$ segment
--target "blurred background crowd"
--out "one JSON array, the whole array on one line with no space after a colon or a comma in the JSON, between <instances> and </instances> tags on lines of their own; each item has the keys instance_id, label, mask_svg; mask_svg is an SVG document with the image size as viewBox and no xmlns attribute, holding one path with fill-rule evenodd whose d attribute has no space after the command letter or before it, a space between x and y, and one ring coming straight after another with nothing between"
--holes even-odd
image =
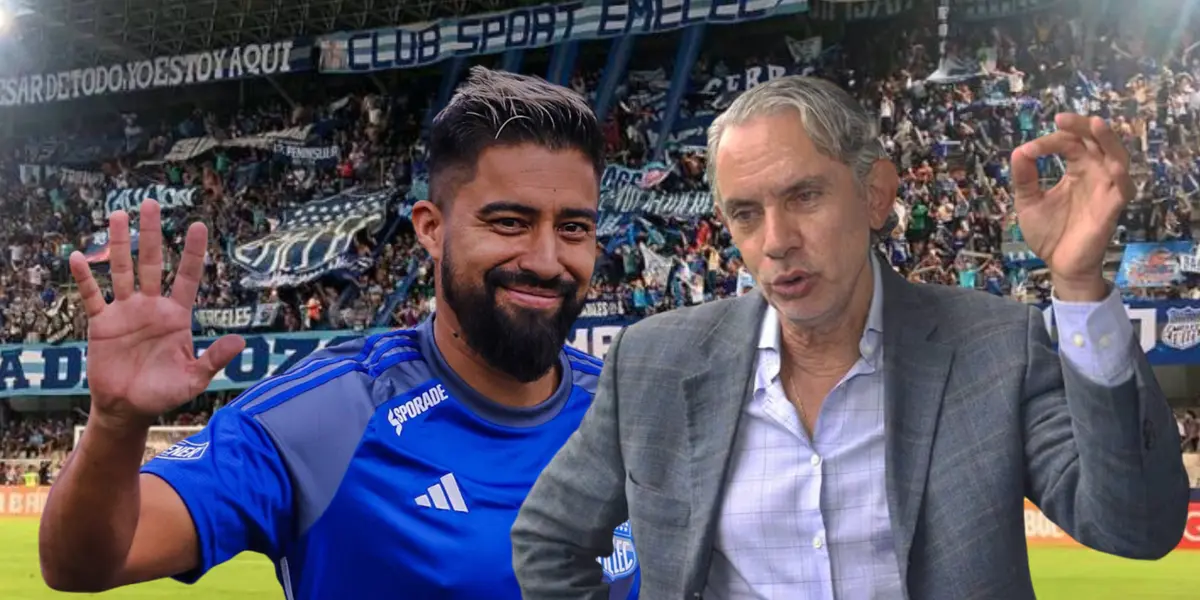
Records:
<instances>
[{"instance_id":1,"label":"blurred background crowd","mask_svg":"<svg viewBox=\"0 0 1200 600\"><path fill-rule=\"evenodd\" d=\"M956 24L942 52L937 13L920 2L921 10L900 11L886 19L848 19L837 24L799 17L734 26L711 37L696 60L674 129L664 141L658 131L673 67L667 50L637 52L615 90L604 122L610 166L605 175L597 267L587 316L633 318L744 293L755 286L708 198L702 129L740 90L771 77L796 72L831 79L848 89L879 119L879 140L902 173L892 226L878 245L892 267L912 281L973 288L1031 303L1045 302L1049 291L1045 267L1025 246L1013 207L1008 156L1017 145L1053 130L1053 114L1066 111L1102 116L1114 126L1131 153L1138 192L1111 244L1108 276L1115 280L1126 244L1192 240L1192 201L1200 187L1200 61L1196 17L1135 27L1114 16L1085 21L1076 2L1045 2L1042 10ZM363 330L414 326L434 309L431 263L413 236L407 210L426 193L423 136L438 89L437 76L390 73L388 77L311 78L286 81L278 94L231 98L205 92L194 102L121 108L108 115L29 125L30 132L0 140L0 197L8 209L0 225L0 344L58 344L86 338L87 318L78 308L65 260L73 250L84 251L103 279L107 256L106 223L110 210L154 196L164 202L169 274L188 223L199 220L209 225L209 256L197 306L196 335L241 331ZM0 483L19 484L33 471L42 483L52 480L86 414L77 408L47 416L0 406ZM1200 298L1200 288L1190 272L1167 285L1125 288L1129 298ZM593 99L601 92L603 57L581 57L569 85ZM363 220L350 236L316 238L316 250L292 239L347 213ZM162 425L199 426L230 394L207 395ZM1179 420L1186 449L1200 444L1200 421L1188 413ZM1048 185L1062 175L1064 165L1052 156L1038 165ZM736 43L748 34L757 36L753 45ZM77 150L102 145L101 155ZM263 244L274 235L289 243Z\"/></svg>"}]
</instances>

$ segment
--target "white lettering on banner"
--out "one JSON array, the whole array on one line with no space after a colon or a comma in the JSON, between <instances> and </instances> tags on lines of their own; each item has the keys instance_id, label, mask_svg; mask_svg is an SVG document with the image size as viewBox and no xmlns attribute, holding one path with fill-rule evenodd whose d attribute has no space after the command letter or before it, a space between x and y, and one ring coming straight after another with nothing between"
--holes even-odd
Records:
<instances>
[{"instance_id":1,"label":"white lettering on banner","mask_svg":"<svg viewBox=\"0 0 1200 600\"><path fill-rule=\"evenodd\" d=\"M810 5L809 12L810 16L819 20L832 21L838 20L845 21L854 21L870 19L879 19L893 17L913 8L913 0L863 0L852 2L840 2L832 0L817 0Z\"/></svg>"},{"instance_id":2,"label":"white lettering on banner","mask_svg":"<svg viewBox=\"0 0 1200 600\"><path fill-rule=\"evenodd\" d=\"M743 72L710 79L701 90L702 94L712 96L729 93L731 94L743 92L763 83L786 76L788 72L787 67L776 65L750 66Z\"/></svg>"},{"instance_id":3,"label":"white lettering on banner","mask_svg":"<svg viewBox=\"0 0 1200 600\"><path fill-rule=\"evenodd\" d=\"M110 215L117 210L123 210L129 213L135 213L140 210L140 206L145 200L150 199L157 200L164 210L195 206L194 197L201 188L195 187L170 187L159 184L137 188L116 189L109 192L106 198L106 214Z\"/></svg>"},{"instance_id":4,"label":"white lettering on banner","mask_svg":"<svg viewBox=\"0 0 1200 600\"><path fill-rule=\"evenodd\" d=\"M620 302L616 301L590 301L585 304L579 318L598 318L625 315L624 310Z\"/></svg>"},{"instance_id":5,"label":"white lettering on banner","mask_svg":"<svg viewBox=\"0 0 1200 600\"><path fill-rule=\"evenodd\" d=\"M546 4L472 16L443 19L435 22L372 30L331 34L320 38L320 71L325 72L355 72L426 66L454 56L474 56L497 53L512 49L547 47L567 41L602 39L669 31L701 23L730 24L805 12L808 0L579 0L555 5Z\"/></svg>"},{"instance_id":6,"label":"white lettering on banner","mask_svg":"<svg viewBox=\"0 0 1200 600\"><path fill-rule=\"evenodd\" d=\"M202 83L253 76L265 76L290 72L293 41L287 40L273 43L249 45L176 56L169 56L117 65L93 67L51 74L30 75L0 79L0 106L13 106L37 104L107 94Z\"/></svg>"},{"instance_id":7,"label":"white lettering on banner","mask_svg":"<svg viewBox=\"0 0 1200 600\"><path fill-rule=\"evenodd\" d=\"M955 5L955 17L971 20L977 20L1008 17L1028 12L1049 8L1064 1L1062 0L965 0Z\"/></svg>"},{"instance_id":8,"label":"white lettering on banner","mask_svg":"<svg viewBox=\"0 0 1200 600\"><path fill-rule=\"evenodd\" d=\"M315 163L320 161L337 160L339 153L338 146L334 145L317 147L308 147L295 145L282 142L275 143L275 153L281 155L286 156L295 161L310 163Z\"/></svg>"},{"instance_id":9,"label":"white lettering on banner","mask_svg":"<svg viewBox=\"0 0 1200 600\"><path fill-rule=\"evenodd\" d=\"M1043 539L1048 538L1054 539L1070 537L1040 511L1035 508L1026 507L1024 511L1025 532L1026 538L1039 538Z\"/></svg>"},{"instance_id":10,"label":"white lettering on banner","mask_svg":"<svg viewBox=\"0 0 1200 600\"><path fill-rule=\"evenodd\" d=\"M195 312L196 321L201 329L237 329L249 327L253 323L255 307L250 305L224 309L200 309Z\"/></svg>"},{"instance_id":11,"label":"white lettering on banner","mask_svg":"<svg viewBox=\"0 0 1200 600\"><path fill-rule=\"evenodd\" d=\"M409 420L423 414L431 408L439 404L447 398L448 394L441 384L438 384L398 406L391 408L388 413L388 421L394 427L397 437L401 434L405 423Z\"/></svg>"}]
</instances>

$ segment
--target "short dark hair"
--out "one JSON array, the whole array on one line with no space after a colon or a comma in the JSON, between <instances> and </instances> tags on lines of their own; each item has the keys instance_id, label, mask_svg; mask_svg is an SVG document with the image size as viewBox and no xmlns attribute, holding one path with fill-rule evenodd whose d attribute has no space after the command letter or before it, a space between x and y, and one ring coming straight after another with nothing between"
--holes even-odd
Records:
<instances>
[{"instance_id":1,"label":"short dark hair","mask_svg":"<svg viewBox=\"0 0 1200 600\"><path fill-rule=\"evenodd\" d=\"M531 143L553 150L574 149L580 151L592 162L598 178L602 177L605 167L603 131L592 109L580 94L536 77L492 70L476 65L445 107L433 119L428 147L429 196L439 207L463 184L473 179L479 157L487 148Z\"/></svg>"}]
</instances>

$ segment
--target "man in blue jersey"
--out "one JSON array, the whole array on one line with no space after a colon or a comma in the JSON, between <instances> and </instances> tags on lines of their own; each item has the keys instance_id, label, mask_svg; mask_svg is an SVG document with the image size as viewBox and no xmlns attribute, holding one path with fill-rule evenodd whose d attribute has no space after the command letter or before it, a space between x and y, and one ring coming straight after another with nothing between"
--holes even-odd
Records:
<instances>
[{"instance_id":1,"label":"man in blue jersey","mask_svg":"<svg viewBox=\"0 0 1200 600\"><path fill-rule=\"evenodd\" d=\"M234 335L218 339L196 359L192 351L191 310L201 276L207 235L203 224L192 224L170 298L162 296L161 214L155 202L143 204L136 290L127 214L112 214L110 245L114 301L107 305L81 254L69 259L90 321L88 375L92 404L86 431L49 496L40 529L42 575L53 589L89 592L167 576L191 583L215 566L248 549L271 557L287 599L355 598L520 599L512 568L509 532L519 507L542 469L576 428L592 399L600 361L562 345L582 307L593 270L599 182L605 165L601 128L582 97L545 81L478 68L434 121L429 144L430 201L414 205L412 219L417 236L436 262L437 314L415 330L395 331L317 352L284 375L260 382L215 415L204 431L168 449L138 471L148 428L159 415L197 396L245 344ZM636 597L637 563L627 526L613 532L614 554L602 559L616 598Z\"/></svg>"}]
</instances>

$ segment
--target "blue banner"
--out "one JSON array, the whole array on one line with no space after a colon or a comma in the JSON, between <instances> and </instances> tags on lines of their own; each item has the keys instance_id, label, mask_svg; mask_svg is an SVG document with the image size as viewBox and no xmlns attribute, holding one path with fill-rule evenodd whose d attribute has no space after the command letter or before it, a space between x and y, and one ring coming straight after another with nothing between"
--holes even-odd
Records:
<instances>
[{"instance_id":1,"label":"blue banner","mask_svg":"<svg viewBox=\"0 0 1200 600\"><path fill-rule=\"evenodd\" d=\"M434 22L380 29L332 34L319 38L320 60L319 71L327 73L347 73L418 67L433 64L453 56L477 56L522 49L552 46L567 41L593 40L670 31L701 23L732 24L806 12L807 0L587 0L525 7L474 16L442 19Z\"/></svg>"},{"instance_id":2,"label":"blue banner","mask_svg":"<svg viewBox=\"0 0 1200 600\"><path fill-rule=\"evenodd\" d=\"M310 69L312 65L312 48L311 37L272 43L253 44L174 56L164 56L115 65L91 67L55 73L29 75L0 79L0 106L30 105L110 94L281 74Z\"/></svg>"},{"instance_id":3,"label":"blue banner","mask_svg":"<svg viewBox=\"0 0 1200 600\"><path fill-rule=\"evenodd\" d=\"M1131 302L1126 304L1126 309L1132 322L1141 347L1152 365L1200 365L1200 301L1190 300L1151 302ZM1056 337L1056 330L1053 326L1053 311L1051 306L1042 308L1052 337Z\"/></svg>"},{"instance_id":4,"label":"blue banner","mask_svg":"<svg viewBox=\"0 0 1200 600\"><path fill-rule=\"evenodd\" d=\"M241 282L245 286L258 288L299 285L338 269L359 269L369 265L370 259L354 255L354 237L362 230L374 232L385 223L386 211L396 194L391 190L365 193L350 190L286 212L279 227L268 235L235 248L232 257L234 262L250 272Z\"/></svg>"},{"instance_id":5,"label":"blue banner","mask_svg":"<svg viewBox=\"0 0 1200 600\"><path fill-rule=\"evenodd\" d=\"M1189 240L1185 241L1134 243L1126 244L1121 262L1115 280L1116 285L1121 289L1134 288L1169 287L1185 281L1187 273L1197 273L1200 269L1200 262L1195 253L1195 243Z\"/></svg>"},{"instance_id":6,"label":"blue banner","mask_svg":"<svg viewBox=\"0 0 1200 600\"><path fill-rule=\"evenodd\" d=\"M0 398L57 395L87 395L86 366L86 342L56 344L0 345ZM387 330L372 329L360 332L351 330L256 334L245 335L247 348L215 377L207 391L219 391L244 389L267 377L281 374L312 353L322 348ZM569 343L580 350L601 356L606 352L617 332L633 321L623 317L579 319ZM208 347L216 338L196 338L194 349L198 352Z\"/></svg>"},{"instance_id":7,"label":"blue banner","mask_svg":"<svg viewBox=\"0 0 1200 600\"><path fill-rule=\"evenodd\" d=\"M136 188L115 189L108 192L105 203L106 215L110 215L117 210L122 210L132 214L138 212L143 201L150 199L156 200L164 210L179 208L190 208L195 206L195 197L200 191L200 187L172 187L159 184Z\"/></svg>"},{"instance_id":8,"label":"blue banner","mask_svg":"<svg viewBox=\"0 0 1200 600\"><path fill-rule=\"evenodd\" d=\"M40 344L0 346L0 398L45 395L86 395L86 343L76 342L57 345ZM207 390L212 391L245 389L264 378L282 373L318 349L386 330L375 329L364 331L331 331L246 335L247 349L219 374ZM1173 301L1169 302L1130 304L1127 309L1150 363L1154 365L1200 365L1200 301ZM625 327L637 321L636 317L607 313L619 309L619 301L611 300L588 305L597 316L578 319L567 344L602 359L618 333ZM198 338L195 344L197 351L206 348L216 338ZM1047 326L1052 324L1052 312L1048 307L1045 311Z\"/></svg>"},{"instance_id":9,"label":"blue banner","mask_svg":"<svg viewBox=\"0 0 1200 600\"><path fill-rule=\"evenodd\" d=\"M198 332L214 330L221 331L242 331L251 329L272 327L281 311L281 303L271 302L224 308L197 308L193 310L193 330Z\"/></svg>"}]
</instances>

